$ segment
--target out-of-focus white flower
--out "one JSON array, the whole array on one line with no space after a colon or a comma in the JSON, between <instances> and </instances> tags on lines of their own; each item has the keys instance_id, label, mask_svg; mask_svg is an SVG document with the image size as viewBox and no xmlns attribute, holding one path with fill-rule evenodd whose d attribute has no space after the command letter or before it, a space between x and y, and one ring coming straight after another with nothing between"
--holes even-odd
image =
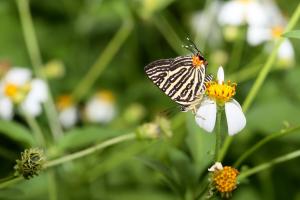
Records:
<instances>
[{"instance_id":1,"label":"out-of-focus white flower","mask_svg":"<svg viewBox=\"0 0 300 200\"><path fill-rule=\"evenodd\" d=\"M267 23L267 19L264 12L265 12L263 7L261 3L259 1L255 0L232 0L223 4L220 11L218 18L219 22L221 25L225 25L238 26L246 24L251 25L263 25Z\"/></svg>"},{"instance_id":2,"label":"out-of-focus white flower","mask_svg":"<svg viewBox=\"0 0 300 200\"><path fill-rule=\"evenodd\" d=\"M246 119L240 105L237 101L232 98L235 94L236 84L229 81L226 83L224 83L224 72L222 67L219 67L217 78L217 82L212 81L206 84L206 95L200 105L195 117L196 123L205 130L209 132L212 132L215 126L217 109L221 109L225 106L225 112L227 121L228 133L229 135L233 135L239 132L245 127L246 123Z\"/></svg>"},{"instance_id":3,"label":"out-of-focus white flower","mask_svg":"<svg viewBox=\"0 0 300 200\"><path fill-rule=\"evenodd\" d=\"M59 115L58 113L59 120L62 126L67 129L73 127L76 123L78 120L78 110L73 101L71 96L69 95L63 95L59 97L56 103L58 109Z\"/></svg>"},{"instance_id":4,"label":"out-of-focus white flower","mask_svg":"<svg viewBox=\"0 0 300 200\"><path fill-rule=\"evenodd\" d=\"M273 48L275 43L281 36L287 23L280 11L273 1L265 1L264 5L266 16L268 16L268 23L263 26L249 26L247 33L247 41L250 45L255 46L259 45L263 43L268 42L265 49L269 53ZM291 43L288 39L284 39L283 43L280 46L278 50L278 58L282 61L288 63L294 63L294 51L293 47Z\"/></svg>"},{"instance_id":5,"label":"out-of-focus white flower","mask_svg":"<svg viewBox=\"0 0 300 200\"><path fill-rule=\"evenodd\" d=\"M40 114L42 110L42 103L46 101L48 97L48 91L47 86L45 82L39 79L31 79L31 71L25 68L17 67L13 67L6 73L0 83L0 117L4 119L11 119L14 113L13 110L14 105L18 105L22 112L24 112L29 115L34 117Z\"/></svg>"},{"instance_id":6,"label":"out-of-focus white flower","mask_svg":"<svg viewBox=\"0 0 300 200\"><path fill-rule=\"evenodd\" d=\"M107 90L103 90L101 91L100 91L95 95L88 101L84 111L84 114L87 121L94 123L107 123L111 121L115 116L116 115L115 98L112 92Z\"/></svg>"},{"instance_id":7,"label":"out-of-focus white flower","mask_svg":"<svg viewBox=\"0 0 300 200\"><path fill-rule=\"evenodd\" d=\"M220 43L222 38L222 34L220 30L219 24L217 23L217 19L221 4L218 0L213 0L205 10L201 11L199 11L193 14L191 20L191 25L197 35L201 36L202 39L203 37L203 41L208 41L211 46L212 46L216 45Z\"/></svg>"}]
</instances>

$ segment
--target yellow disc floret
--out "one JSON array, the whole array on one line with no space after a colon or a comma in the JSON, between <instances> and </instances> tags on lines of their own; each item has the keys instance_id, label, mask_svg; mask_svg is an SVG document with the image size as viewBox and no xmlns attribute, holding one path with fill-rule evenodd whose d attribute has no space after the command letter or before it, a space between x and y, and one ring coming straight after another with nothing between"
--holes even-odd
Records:
<instances>
[{"instance_id":1,"label":"yellow disc floret","mask_svg":"<svg viewBox=\"0 0 300 200\"><path fill-rule=\"evenodd\" d=\"M213 182L215 187L221 194L222 195L228 196L237 186L237 177L239 173L237 169L234 168L229 166L225 166L222 170L217 170L213 172Z\"/></svg>"},{"instance_id":2,"label":"yellow disc floret","mask_svg":"<svg viewBox=\"0 0 300 200\"><path fill-rule=\"evenodd\" d=\"M97 95L98 98L107 102L112 103L115 101L115 97L113 93L111 91L107 90L102 90L98 92Z\"/></svg>"},{"instance_id":3,"label":"yellow disc floret","mask_svg":"<svg viewBox=\"0 0 300 200\"><path fill-rule=\"evenodd\" d=\"M28 93L30 91L31 87L29 83L27 83L23 85L18 85L11 83L7 83L4 87L4 94L8 97L15 103L19 103L24 100L24 99Z\"/></svg>"},{"instance_id":4,"label":"yellow disc floret","mask_svg":"<svg viewBox=\"0 0 300 200\"><path fill-rule=\"evenodd\" d=\"M61 111L73 105L74 104L73 99L70 95L62 95L58 97L56 104L59 111Z\"/></svg>"},{"instance_id":5,"label":"yellow disc floret","mask_svg":"<svg viewBox=\"0 0 300 200\"><path fill-rule=\"evenodd\" d=\"M240 2L241 3L245 5L249 4L251 1L252 0L239 0Z\"/></svg>"},{"instance_id":6,"label":"yellow disc floret","mask_svg":"<svg viewBox=\"0 0 300 200\"><path fill-rule=\"evenodd\" d=\"M16 95L18 91L18 86L14 84L9 83L9 84L6 85L4 91L5 89L5 93L8 97L12 97Z\"/></svg>"},{"instance_id":7,"label":"yellow disc floret","mask_svg":"<svg viewBox=\"0 0 300 200\"><path fill-rule=\"evenodd\" d=\"M276 38L280 38L283 33L284 30L282 26L276 26L272 28L272 34L273 38L278 39Z\"/></svg>"},{"instance_id":8,"label":"yellow disc floret","mask_svg":"<svg viewBox=\"0 0 300 200\"><path fill-rule=\"evenodd\" d=\"M206 93L210 98L214 100L219 104L223 104L230 100L235 95L236 89L236 83L231 83L229 80L226 84L224 83L220 84L214 81L212 81L206 83Z\"/></svg>"}]
</instances>

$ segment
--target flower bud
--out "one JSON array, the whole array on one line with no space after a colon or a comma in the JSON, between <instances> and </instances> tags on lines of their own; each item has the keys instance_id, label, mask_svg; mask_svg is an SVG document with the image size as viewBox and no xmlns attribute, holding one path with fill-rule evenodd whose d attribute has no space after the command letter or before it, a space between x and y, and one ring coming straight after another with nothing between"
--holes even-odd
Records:
<instances>
[{"instance_id":1,"label":"flower bud","mask_svg":"<svg viewBox=\"0 0 300 200\"><path fill-rule=\"evenodd\" d=\"M43 150L42 150L38 148L31 148L29 149L25 149L25 151L23 152L21 152L21 158L20 160L16 160L16 165L14 166L15 172L16 170L15 175L19 176L22 175L25 179L29 179L36 175L37 176L39 172L43 169L43 165L45 164L46 160Z\"/></svg>"}]
</instances>

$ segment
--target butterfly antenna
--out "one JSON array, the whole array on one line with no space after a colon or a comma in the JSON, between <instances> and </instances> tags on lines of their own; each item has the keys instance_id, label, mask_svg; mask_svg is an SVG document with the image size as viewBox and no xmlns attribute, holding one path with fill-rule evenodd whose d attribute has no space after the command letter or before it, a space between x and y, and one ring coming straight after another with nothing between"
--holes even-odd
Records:
<instances>
[{"instance_id":1,"label":"butterfly antenna","mask_svg":"<svg viewBox=\"0 0 300 200\"><path fill-rule=\"evenodd\" d=\"M196 50L196 53L201 53L199 54L203 57L204 56L203 52L201 52L193 41L188 37L185 39L190 43L189 46L194 49L195 52Z\"/></svg>"}]
</instances>

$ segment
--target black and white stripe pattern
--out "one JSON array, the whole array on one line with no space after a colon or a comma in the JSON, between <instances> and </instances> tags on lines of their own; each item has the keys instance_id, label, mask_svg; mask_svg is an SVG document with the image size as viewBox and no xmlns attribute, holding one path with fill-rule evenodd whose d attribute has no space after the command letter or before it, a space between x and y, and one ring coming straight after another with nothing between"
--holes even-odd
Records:
<instances>
[{"instance_id":1,"label":"black and white stripe pattern","mask_svg":"<svg viewBox=\"0 0 300 200\"><path fill-rule=\"evenodd\" d=\"M192 56L181 56L171 59L163 59L152 62L145 67L144 69L149 78L153 81L153 83L157 86L167 95L173 100L179 104L183 107L189 107L204 93L205 89L205 82L211 80L213 76L209 75L205 76L205 65L194 67L192 61Z\"/></svg>"}]
</instances>

